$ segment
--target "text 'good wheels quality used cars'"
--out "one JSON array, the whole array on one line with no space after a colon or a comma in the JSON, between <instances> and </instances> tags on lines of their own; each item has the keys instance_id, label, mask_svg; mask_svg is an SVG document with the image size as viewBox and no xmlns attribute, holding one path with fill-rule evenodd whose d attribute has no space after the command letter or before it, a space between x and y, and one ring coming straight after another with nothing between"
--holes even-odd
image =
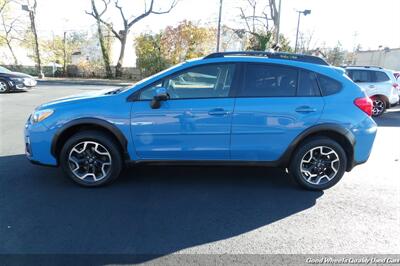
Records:
<instances>
[{"instance_id":1,"label":"text 'good wheels quality used cars'","mask_svg":"<svg viewBox=\"0 0 400 266\"><path fill-rule=\"evenodd\" d=\"M285 167L302 187L312 190L322 190L333 186L340 180L346 171L351 171L353 167L368 160L378 127L371 118L373 103L366 93L348 78L343 70L330 66L322 58L295 54L258 52L227 52L211 54L203 58L185 62L148 78L130 87L65 98L41 105L32 113L25 126L26 155L33 163L62 167L68 177L82 186L99 186L116 179L126 163L215 164L257 164L265 166Z\"/></svg>"}]
</instances>

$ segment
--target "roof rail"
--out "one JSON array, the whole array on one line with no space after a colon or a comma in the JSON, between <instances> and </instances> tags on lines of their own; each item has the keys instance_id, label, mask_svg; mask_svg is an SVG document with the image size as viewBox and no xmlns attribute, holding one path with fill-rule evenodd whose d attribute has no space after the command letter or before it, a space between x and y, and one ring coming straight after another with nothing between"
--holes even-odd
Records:
<instances>
[{"instance_id":1,"label":"roof rail","mask_svg":"<svg viewBox=\"0 0 400 266\"><path fill-rule=\"evenodd\" d=\"M281 59L288 60L297 61L316 64L323 65L329 65L324 59L316 56L307 55L290 53L278 52L251 51L233 51L229 52L219 52L210 54L204 57L203 59L219 58L227 56L252 56L265 57L275 59Z\"/></svg>"},{"instance_id":2,"label":"roof rail","mask_svg":"<svg viewBox=\"0 0 400 266\"><path fill-rule=\"evenodd\" d=\"M349 66L344 66L344 68L351 67L356 67L371 68L375 68L382 69L384 68L379 66L361 65L347 65Z\"/></svg>"}]
</instances>

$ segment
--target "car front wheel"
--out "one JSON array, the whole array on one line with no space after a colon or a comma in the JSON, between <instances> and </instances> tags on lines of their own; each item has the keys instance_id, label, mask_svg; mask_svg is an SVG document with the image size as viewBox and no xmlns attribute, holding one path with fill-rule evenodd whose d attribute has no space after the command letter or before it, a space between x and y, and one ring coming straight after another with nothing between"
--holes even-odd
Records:
<instances>
[{"instance_id":1,"label":"car front wheel","mask_svg":"<svg viewBox=\"0 0 400 266\"><path fill-rule=\"evenodd\" d=\"M309 140L296 150L292 159L290 166L290 172L297 182L304 188L311 190L322 190L327 189L335 185L341 179L345 172L347 159L346 154L341 145L331 139L323 137L316 137Z\"/></svg>"},{"instance_id":2,"label":"car front wheel","mask_svg":"<svg viewBox=\"0 0 400 266\"><path fill-rule=\"evenodd\" d=\"M9 88L9 87L6 81L2 80L0 80L0 93L4 93L8 92Z\"/></svg>"},{"instance_id":3,"label":"car front wheel","mask_svg":"<svg viewBox=\"0 0 400 266\"><path fill-rule=\"evenodd\" d=\"M122 168L122 159L118 144L114 141L112 137L103 133L95 131L84 131L76 134L66 141L61 151L60 158L60 163L63 170L72 180L81 185L91 187L103 185L112 181L118 177Z\"/></svg>"}]
</instances>

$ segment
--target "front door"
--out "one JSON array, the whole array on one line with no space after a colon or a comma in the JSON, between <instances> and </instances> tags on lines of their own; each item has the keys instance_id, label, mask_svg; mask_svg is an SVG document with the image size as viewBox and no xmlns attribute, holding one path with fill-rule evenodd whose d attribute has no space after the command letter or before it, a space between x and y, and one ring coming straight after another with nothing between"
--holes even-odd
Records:
<instances>
[{"instance_id":1,"label":"front door","mask_svg":"<svg viewBox=\"0 0 400 266\"><path fill-rule=\"evenodd\" d=\"M208 64L190 68L163 79L142 90L138 100L132 103L131 124L132 136L138 157L143 160L225 160L229 159L231 121L233 112L234 100L231 96L231 86L235 69L235 64ZM154 109L149 105L155 92L158 87L165 88L169 96L168 100L162 101L159 108Z\"/></svg>"}]
</instances>

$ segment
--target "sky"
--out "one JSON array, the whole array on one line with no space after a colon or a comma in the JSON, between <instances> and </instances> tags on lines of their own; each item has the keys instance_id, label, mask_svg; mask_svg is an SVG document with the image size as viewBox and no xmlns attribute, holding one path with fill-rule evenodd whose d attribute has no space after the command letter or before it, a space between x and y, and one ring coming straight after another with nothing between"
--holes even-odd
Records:
<instances>
[{"instance_id":1,"label":"sky","mask_svg":"<svg viewBox=\"0 0 400 266\"><path fill-rule=\"evenodd\" d=\"M300 31L307 33L313 33L313 41L318 45L335 46L339 40L345 48L350 50L359 43L363 49L377 49L380 45L392 48L400 47L400 35L399 26L400 0L282 0L281 30L294 44L297 24L297 10L311 9L312 13L306 17L302 16L301 20ZM38 26L40 30L57 33L64 30L84 30L94 23L94 19L85 14L85 10L90 10L90 0L38 0ZM133 34L143 31L158 31L169 25L175 25L180 21L187 19L205 23L216 24L219 0L180 0L175 9L168 14L162 15L153 15L146 18L133 28ZM237 7L246 5L246 0L223 0L223 10L222 23L233 26L238 24L239 9ZM131 16L139 13L143 9L142 0L120 0L122 6L126 8L126 13ZM170 0L155 0L156 9L169 6ZM118 14L109 12L108 17L116 23L121 23ZM258 0L259 4L268 0Z\"/></svg>"},{"instance_id":2,"label":"sky","mask_svg":"<svg viewBox=\"0 0 400 266\"><path fill-rule=\"evenodd\" d=\"M298 13L295 11L308 9L312 11L310 15L301 17L300 31L306 34L313 34L311 48L324 46L333 48L339 41L344 48L350 51L360 43L362 50L376 49L380 46L392 48L400 47L399 17L400 13L400 0L282 0L281 31L291 42L293 47L295 42ZM37 22L40 35L44 35L61 34L65 30L89 30L94 24L95 20L84 12L90 10L90 0L38 0ZM131 37L144 31L158 32L169 25L175 25L184 20L191 20L203 24L216 26L219 4L219 0L179 0L178 4L170 13L162 15L151 15L133 26ZM233 28L243 28L243 24L240 24L240 16L239 6L247 6L247 0L223 0L222 23ZM144 9L143 0L119 0L120 4L125 8L128 17L140 14ZM121 20L117 10L111 5L105 17L117 25L121 25ZM172 0L155 0L155 11L169 6ZM133 45L127 45L127 55L133 52ZM268 0L256 0L261 7Z\"/></svg>"}]
</instances>

